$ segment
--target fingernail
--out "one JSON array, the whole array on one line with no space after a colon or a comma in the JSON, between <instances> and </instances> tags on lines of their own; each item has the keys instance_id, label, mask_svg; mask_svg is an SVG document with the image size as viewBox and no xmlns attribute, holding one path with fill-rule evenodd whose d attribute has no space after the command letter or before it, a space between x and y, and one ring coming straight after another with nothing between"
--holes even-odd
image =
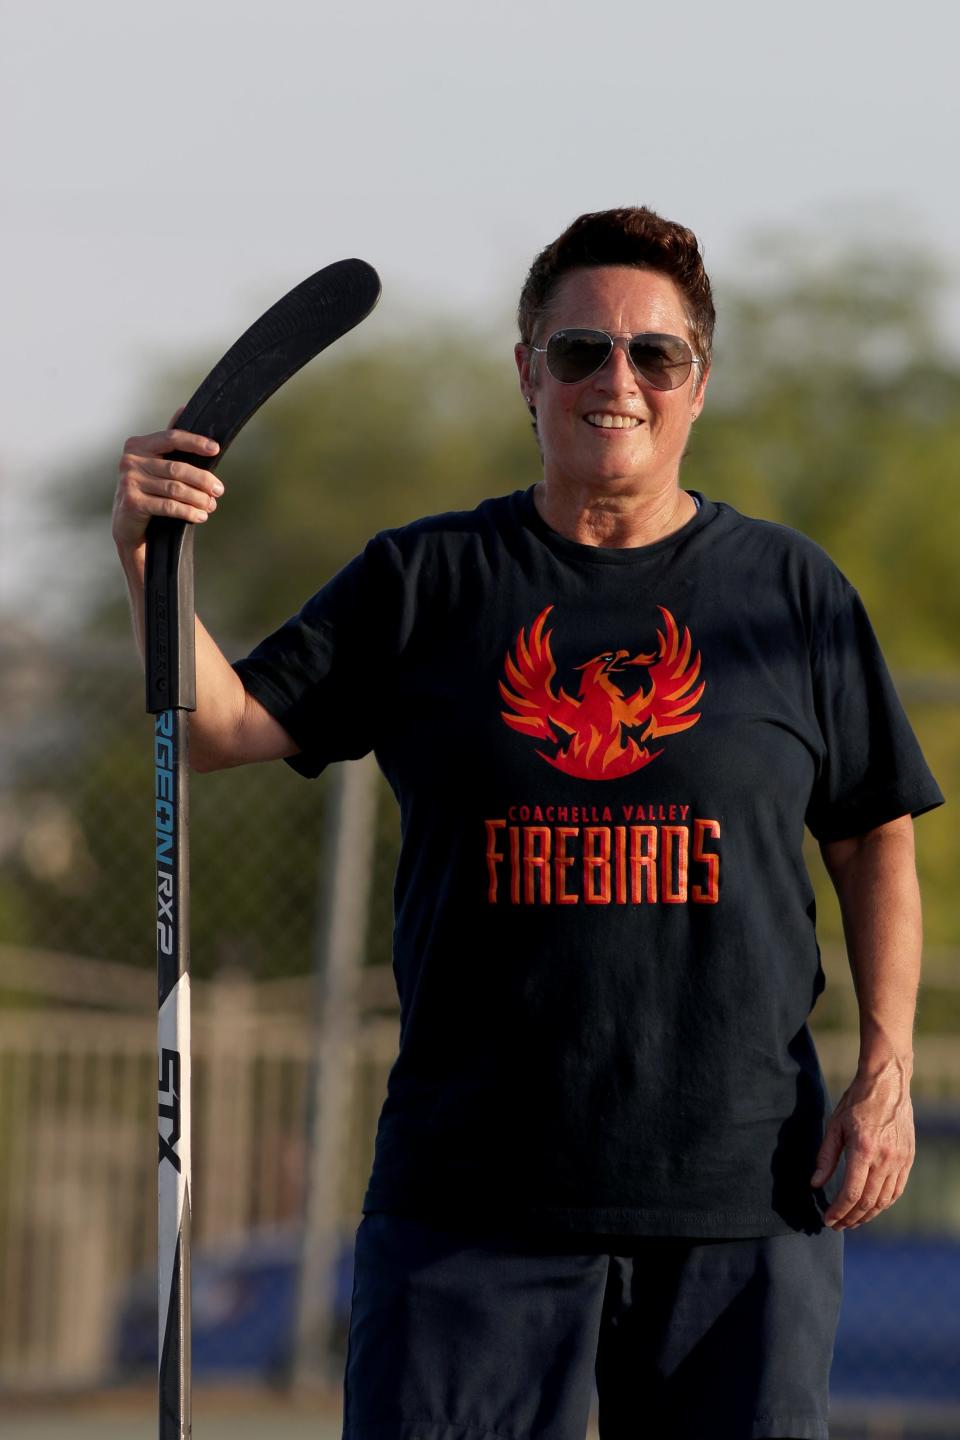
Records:
<instances>
[{"instance_id":1,"label":"fingernail","mask_svg":"<svg viewBox=\"0 0 960 1440\"><path fill-rule=\"evenodd\" d=\"M219 480L215 480L212 486L213 492L218 496L224 494L224 486Z\"/></svg>"},{"instance_id":2,"label":"fingernail","mask_svg":"<svg viewBox=\"0 0 960 1440\"><path fill-rule=\"evenodd\" d=\"M205 443L205 447L208 451L213 452L217 451L219 447L218 443L212 440L207 440Z\"/></svg>"}]
</instances>

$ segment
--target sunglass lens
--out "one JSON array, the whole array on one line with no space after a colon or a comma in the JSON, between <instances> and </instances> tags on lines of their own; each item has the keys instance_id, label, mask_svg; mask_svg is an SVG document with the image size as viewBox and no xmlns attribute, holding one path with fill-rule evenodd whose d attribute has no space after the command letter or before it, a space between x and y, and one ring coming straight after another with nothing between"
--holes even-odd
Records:
<instances>
[{"instance_id":1,"label":"sunglass lens","mask_svg":"<svg viewBox=\"0 0 960 1440\"><path fill-rule=\"evenodd\" d=\"M555 332L547 342L546 357L547 368L552 376L562 383L574 383L586 378L601 368L612 350L611 341L603 332L573 329Z\"/></svg>"},{"instance_id":2,"label":"sunglass lens","mask_svg":"<svg viewBox=\"0 0 960 1440\"><path fill-rule=\"evenodd\" d=\"M645 334L634 338L630 343L630 355L635 368L656 388L667 390L677 388L685 382L691 370L693 357L690 348L682 338L663 334Z\"/></svg>"}]
</instances>

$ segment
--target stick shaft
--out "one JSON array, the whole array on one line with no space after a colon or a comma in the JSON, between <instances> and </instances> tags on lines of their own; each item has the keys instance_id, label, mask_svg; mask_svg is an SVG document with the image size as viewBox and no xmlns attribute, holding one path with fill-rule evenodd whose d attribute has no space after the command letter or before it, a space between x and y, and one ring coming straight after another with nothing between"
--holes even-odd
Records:
<instances>
[{"instance_id":1,"label":"stick shaft","mask_svg":"<svg viewBox=\"0 0 960 1440\"><path fill-rule=\"evenodd\" d=\"M191 1433L190 1350L191 1078L189 947L188 762L188 712L183 709L167 709L155 715L154 755L155 761L158 999L158 1182L159 1440L187 1440Z\"/></svg>"}]
</instances>

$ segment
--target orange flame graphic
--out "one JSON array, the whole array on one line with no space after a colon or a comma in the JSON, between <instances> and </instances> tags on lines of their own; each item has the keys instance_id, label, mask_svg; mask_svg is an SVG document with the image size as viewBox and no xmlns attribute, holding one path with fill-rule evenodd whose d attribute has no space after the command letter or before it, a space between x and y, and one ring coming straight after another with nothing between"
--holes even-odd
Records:
<instances>
[{"instance_id":1,"label":"orange flame graphic","mask_svg":"<svg viewBox=\"0 0 960 1440\"><path fill-rule=\"evenodd\" d=\"M499 681L500 694L513 713L501 712L506 723L522 734L554 742L562 748L551 754L538 749L538 754L557 769L584 779L614 779L640 770L662 753L662 748L651 752L644 742L689 729L701 719L700 713L688 713L699 701L705 688L705 680L694 689L701 663L699 650L691 661L692 642L688 627L681 636L672 612L659 605L665 628L658 631L658 653L630 655L628 650L605 651L576 667L582 674L578 698L571 697L562 687L556 692L551 684L557 671L550 644L552 630L544 633L544 625L553 606L548 604L532 624L528 643L523 627L516 638L515 657L509 650L505 658L505 673L511 687ZM650 686L626 696L612 677L630 666L646 666ZM639 741L625 732L642 727Z\"/></svg>"}]
</instances>

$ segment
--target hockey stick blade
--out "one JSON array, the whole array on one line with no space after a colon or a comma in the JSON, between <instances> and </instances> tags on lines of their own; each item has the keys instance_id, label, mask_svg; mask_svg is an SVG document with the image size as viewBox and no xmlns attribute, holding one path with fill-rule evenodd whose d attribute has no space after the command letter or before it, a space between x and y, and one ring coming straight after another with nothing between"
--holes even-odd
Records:
<instances>
[{"instance_id":1,"label":"hockey stick blade","mask_svg":"<svg viewBox=\"0 0 960 1440\"><path fill-rule=\"evenodd\" d=\"M219 454L208 461L193 454L179 456L204 469L213 469L243 425L280 386L312 358L357 325L371 312L380 296L380 281L374 269L361 259L346 259L326 266L295 287L264 313L232 346L197 389L176 422L178 428L206 435L219 442Z\"/></svg>"},{"instance_id":2,"label":"hockey stick blade","mask_svg":"<svg viewBox=\"0 0 960 1440\"><path fill-rule=\"evenodd\" d=\"M307 362L366 318L379 300L381 285L375 269L361 259L345 259L324 267L292 289L248 328L204 379L177 419L176 427L217 440L220 450L212 458L186 452L171 452L166 459L186 461L197 468L213 471L237 434L268 398ZM155 517L148 525L146 671L147 710L153 714L171 707L194 709L195 698L193 671L193 580L190 559L194 529L184 521Z\"/></svg>"}]
</instances>

